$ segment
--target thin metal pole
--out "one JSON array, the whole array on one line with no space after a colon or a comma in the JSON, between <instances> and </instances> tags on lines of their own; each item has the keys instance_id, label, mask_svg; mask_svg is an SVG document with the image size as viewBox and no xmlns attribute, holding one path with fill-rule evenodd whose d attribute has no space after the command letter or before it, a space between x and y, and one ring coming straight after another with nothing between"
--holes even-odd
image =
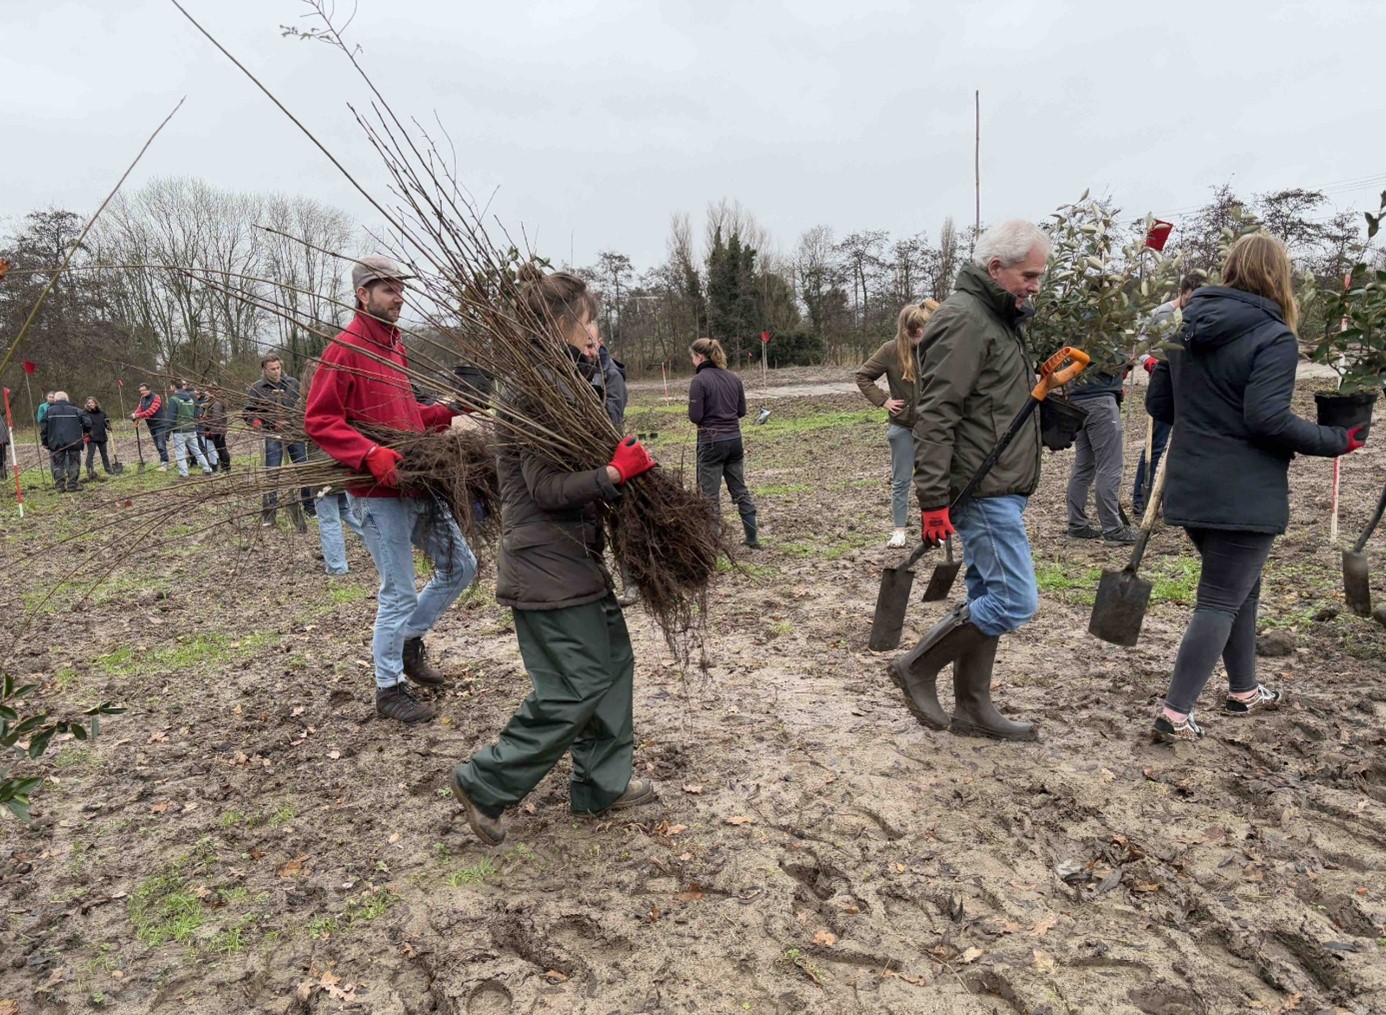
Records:
<instances>
[{"instance_id":1,"label":"thin metal pole","mask_svg":"<svg viewBox=\"0 0 1386 1015\"><path fill-rule=\"evenodd\" d=\"M976 90L974 94L975 106L974 164L975 202L975 216L972 248L975 250L975 244L980 231L980 91Z\"/></svg>"}]
</instances>

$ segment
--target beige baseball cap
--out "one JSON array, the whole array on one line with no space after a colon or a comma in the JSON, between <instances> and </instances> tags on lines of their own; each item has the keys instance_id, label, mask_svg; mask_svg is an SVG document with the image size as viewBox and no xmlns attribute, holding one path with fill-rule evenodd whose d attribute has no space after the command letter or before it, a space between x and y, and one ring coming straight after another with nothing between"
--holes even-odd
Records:
<instances>
[{"instance_id":1,"label":"beige baseball cap","mask_svg":"<svg viewBox=\"0 0 1386 1015\"><path fill-rule=\"evenodd\" d=\"M382 279L405 280L417 277L407 272L406 268L392 259L384 256L374 255L361 258L352 267L352 278L353 290Z\"/></svg>"}]
</instances>

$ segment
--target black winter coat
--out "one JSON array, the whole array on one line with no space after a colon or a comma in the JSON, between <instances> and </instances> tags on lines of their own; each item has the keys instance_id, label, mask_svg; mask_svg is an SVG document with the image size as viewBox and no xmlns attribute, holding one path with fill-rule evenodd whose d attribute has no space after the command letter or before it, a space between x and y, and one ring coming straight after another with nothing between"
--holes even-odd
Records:
<instances>
[{"instance_id":1,"label":"black winter coat","mask_svg":"<svg viewBox=\"0 0 1386 1015\"><path fill-rule=\"evenodd\" d=\"M746 403L743 383L737 374L724 368L717 368L709 361L699 365L690 384L689 397L689 418L698 428L698 444L706 444L741 436L739 420L746 415Z\"/></svg>"},{"instance_id":2,"label":"black winter coat","mask_svg":"<svg viewBox=\"0 0 1386 1015\"><path fill-rule=\"evenodd\" d=\"M86 414L67 401L58 401L51 404L40 426L42 443L51 451L58 451L70 449L74 447L80 449L83 443L84 431L89 427L89 419Z\"/></svg>"},{"instance_id":3,"label":"black winter coat","mask_svg":"<svg viewBox=\"0 0 1386 1015\"><path fill-rule=\"evenodd\" d=\"M109 426L107 415L104 410L98 409L85 414L88 420L89 437L93 443L107 443Z\"/></svg>"},{"instance_id":4,"label":"black winter coat","mask_svg":"<svg viewBox=\"0 0 1386 1015\"><path fill-rule=\"evenodd\" d=\"M1166 477L1165 520L1179 526L1280 534L1286 529L1289 515L1287 468L1295 453L1331 457L1345 453L1348 441L1344 428L1320 426L1298 418L1290 409L1298 360L1298 342L1276 302L1242 291L1223 287L1202 287L1194 295L1183 313L1183 327L1173 340L1179 345L1153 372L1146 397L1147 411L1156 419L1173 425Z\"/></svg>"}]
</instances>

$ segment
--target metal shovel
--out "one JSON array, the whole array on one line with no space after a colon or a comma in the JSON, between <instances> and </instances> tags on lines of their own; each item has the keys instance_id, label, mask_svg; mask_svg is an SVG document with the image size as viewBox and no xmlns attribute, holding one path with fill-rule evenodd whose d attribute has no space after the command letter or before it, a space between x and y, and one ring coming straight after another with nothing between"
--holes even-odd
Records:
<instances>
[{"instance_id":1,"label":"metal shovel","mask_svg":"<svg viewBox=\"0 0 1386 1015\"><path fill-rule=\"evenodd\" d=\"M872 651L892 650L898 647L908 606L914 575L913 567L927 549L922 541L913 551L904 563L893 567L886 567L883 571L872 627L868 644Z\"/></svg>"},{"instance_id":2,"label":"metal shovel","mask_svg":"<svg viewBox=\"0 0 1386 1015\"><path fill-rule=\"evenodd\" d=\"M1122 571L1103 570L1097 591L1088 631L1098 638L1113 644L1129 647L1137 644L1152 589L1152 583L1136 575L1155 522L1162 497L1166 466L1171 454L1167 446L1150 489L1139 535L1128 565Z\"/></svg>"},{"instance_id":3,"label":"metal shovel","mask_svg":"<svg viewBox=\"0 0 1386 1015\"><path fill-rule=\"evenodd\" d=\"M936 565L922 598L921 602L932 602L946 600L962 563L954 560L952 539L949 535L945 540L945 548L946 558L944 562Z\"/></svg>"},{"instance_id":4,"label":"metal shovel","mask_svg":"<svg viewBox=\"0 0 1386 1015\"><path fill-rule=\"evenodd\" d=\"M1358 538L1352 549L1343 551L1342 556L1343 577L1345 596L1348 607L1356 615L1362 617L1372 616L1371 598L1368 563L1364 550L1365 545L1386 512L1386 488L1384 488L1369 524Z\"/></svg>"}]
</instances>

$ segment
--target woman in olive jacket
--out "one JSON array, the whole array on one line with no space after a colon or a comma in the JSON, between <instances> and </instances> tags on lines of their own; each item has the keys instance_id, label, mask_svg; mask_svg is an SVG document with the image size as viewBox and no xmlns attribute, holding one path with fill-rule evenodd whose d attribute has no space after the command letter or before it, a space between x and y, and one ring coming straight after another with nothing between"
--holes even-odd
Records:
<instances>
[{"instance_id":1,"label":"woman in olive jacket","mask_svg":"<svg viewBox=\"0 0 1386 1015\"><path fill-rule=\"evenodd\" d=\"M621 497L621 485L656 465L634 436L618 442L611 464L592 470L566 471L517 438L503 437L497 458L502 515L496 601L512 609L516 634L533 689L496 740L453 770L453 790L474 832L487 846L504 840L503 810L519 803L571 750L570 808L574 814L596 814L653 802L656 790L650 781L633 778L633 649L604 561L600 504ZM535 268L526 268L522 302L531 321L555 322L571 361L553 366L551 398L597 398L590 383L597 369L596 302L583 280L564 272L544 276ZM544 407L533 398L506 394L499 411L517 422L502 429L509 434L523 431L522 419L544 420ZM553 361L552 342L535 341L535 359Z\"/></svg>"},{"instance_id":2,"label":"woman in olive jacket","mask_svg":"<svg viewBox=\"0 0 1386 1015\"><path fill-rule=\"evenodd\" d=\"M1262 571L1274 539L1286 529L1289 515L1288 466L1295 453L1333 458L1362 447L1361 429L1310 424L1290 411L1299 351L1294 329L1297 313L1288 258L1277 239L1251 234L1235 243L1223 268L1223 285L1198 288L1184 311L1182 327L1167 361L1155 367L1147 394L1147 410L1156 419L1173 425L1164 496L1166 521L1185 528L1203 559L1195 610L1182 640L1162 710L1155 719L1154 737L1163 742L1196 741L1204 734L1191 713L1220 656L1230 682L1224 713L1238 717L1279 706L1280 694L1259 684L1256 673L1256 626Z\"/></svg>"},{"instance_id":3,"label":"woman in olive jacket","mask_svg":"<svg viewBox=\"0 0 1386 1015\"><path fill-rule=\"evenodd\" d=\"M892 515L894 530L886 545L890 547L902 547L907 543L909 518L909 494L914 468L913 430L919 393L919 367L918 346L923 336L925 324L939 304L929 298L920 304L906 305L899 314L896 337L880 346L856 373L855 379L864 396L875 406L884 408L888 411L887 437L892 463ZM886 376L889 390L888 396L876 383L882 375Z\"/></svg>"}]
</instances>

